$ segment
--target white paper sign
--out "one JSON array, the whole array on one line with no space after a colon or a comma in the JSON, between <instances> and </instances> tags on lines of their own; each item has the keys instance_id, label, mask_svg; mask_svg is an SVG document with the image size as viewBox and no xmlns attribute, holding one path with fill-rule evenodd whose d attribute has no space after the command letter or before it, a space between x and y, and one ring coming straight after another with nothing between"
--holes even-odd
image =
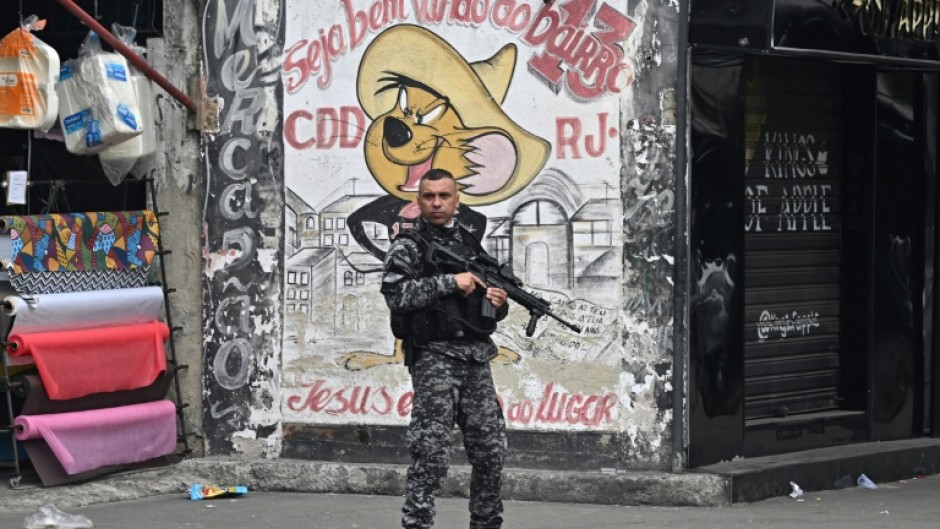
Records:
<instances>
[{"instance_id":1,"label":"white paper sign","mask_svg":"<svg viewBox=\"0 0 940 529\"><path fill-rule=\"evenodd\" d=\"M15 204L26 205L27 171L8 171L6 184L7 190L7 205Z\"/></svg>"}]
</instances>

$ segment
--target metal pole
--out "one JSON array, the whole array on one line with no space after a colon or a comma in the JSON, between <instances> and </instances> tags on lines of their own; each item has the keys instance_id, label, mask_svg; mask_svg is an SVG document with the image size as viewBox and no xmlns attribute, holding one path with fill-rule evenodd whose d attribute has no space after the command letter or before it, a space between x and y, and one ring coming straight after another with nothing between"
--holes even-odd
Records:
<instances>
[{"instance_id":1,"label":"metal pole","mask_svg":"<svg viewBox=\"0 0 940 529\"><path fill-rule=\"evenodd\" d=\"M186 456L191 452L185 414L183 410L184 406L184 399L180 382L180 371L182 367L179 363L176 352L175 343L175 334L181 329L174 326L172 318L167 278L166 256L168 252L164 248L163 239L159 237L157 239L160 258L160 269L164 299L164 311L167 325L170 330L169 340L170 358L175 368L173 375L173 381L178 401L177 413L180 423L180 430ZM156 214L160 213L157 201L157 195L154 179L149 179L149 185L152 210Z\"/></svg>"},{"instance_id":2,"label":"metal pole","mask_svg":"<svg viewBox=\"0 0 940 529\"><path fill-rule=\"evenodd\" d=\"M57 0L63 7L75 16L84 24L92 30L142 72L193 113L197 113L197 106L190 98L172 84L142 58L80 7L71 0Z\"/></svg>"},{"instance_id":3,"label":"metal pole","mask_svg":"<svg viewBox=\"0 0 940 529\"><path fill-rule=\"evenodd\" d=\"M673 301L674 310L673 329L673 421L672 426L673 472L680 471L688 465L685 456L685 405L687 401L685 389L685 357L687 346L689 311L688 302L690 294L689 235L688 144L689 125L688 112L689 82L689 9L688 2L680 1L679 8L676 99L677 105L675 176L676 246L676 256L674 268L675 282Z\"/></svg>"}]
</instances>

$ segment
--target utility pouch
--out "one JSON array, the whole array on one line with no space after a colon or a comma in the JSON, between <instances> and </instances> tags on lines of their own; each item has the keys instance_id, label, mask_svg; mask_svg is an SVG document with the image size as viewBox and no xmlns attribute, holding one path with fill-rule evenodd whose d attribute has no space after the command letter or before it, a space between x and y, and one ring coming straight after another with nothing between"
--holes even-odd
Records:
<instances>
[{"instance_id":1,"label":"utility pouch","mask_svg":"<svg viewBox=\"0 0 940 529\"><path fill-rule=\"evenodd\" d=\"M411 337L412 327L412 318L410 313L401 313L392 311L390 317L390 325L394 337L398 339L405 339Z\"/></svg>"},{"instance_id":2,"label":"utility pouch","mask_svg":"<svg viewBox=\"0 0 940 529\"><path fill-rule=\"evenodd\" d=\"M429 332L439 338L463 338L465 335L462 323L463 319L462 314L462 303L457 295L449 295L441 298L433 309L433 312L436 320L436 326Z\"/></svg>"}]
</instances>

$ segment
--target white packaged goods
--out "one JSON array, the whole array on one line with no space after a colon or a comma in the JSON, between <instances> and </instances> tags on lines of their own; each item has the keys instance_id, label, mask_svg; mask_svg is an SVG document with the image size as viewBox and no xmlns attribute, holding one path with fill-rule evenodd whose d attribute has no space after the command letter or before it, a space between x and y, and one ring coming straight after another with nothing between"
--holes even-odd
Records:
<instances>
[{"instance_id":1,"label":"white packaged goods","mask_svg":"<svg viewBox=\"0 0 940 529\"><path fill-rule=\"evenodd\" d=\"M22 129L35 129L46 131L54 124L58 113L58 100L55 88L55 82L59 69L59 56L55 50L37 38L25 27L21 27L6 35L0 42L0 127Z\"/></svg>"},{"instance_id":2,"label":"white packaged goods","mask_svg":"<svg viewBox=\"0 0 940 529\"><path fill-rule=\"evenodd\" d=\"M136 91L131 79L127 62L121 55L113 53L94 53L66 63L61 69L58 90L60 105L59 115L68 150L75 154L95 154L109 146L124 142L142 133L143 128Z\"/></svg>"},{"instance_id":3,"label":"white packaged goods","mask_svg":"<svg viewBox=\"0 0 940 529\"><path fill-rule=\"evenodd\" d=\"M153 85L152 81L140 71L133 69L133 77L138 96L142 123L144 128L141 138L141 153L137 163L130 172L138 177L144 177L153 168L156 158L157 146L155 116L154 110L156 103L154 96Z\"/></svg>"},{"instance_id":4,"label":"white packaged goods","mask_svg":"<svg viewBox=\"0 0 940 529\"><path fill-rule=\"evenodd\" d=\"M130 67L131 83L135 88L138 98L140 113L140 123L143 129L142 133L129 140L107 147L98 154L105 174L113 184L118 185L130 172L139 177L144 176L153 165L156 152L156 145L153 107L154 103L150 79L134 67Z\"/></svg>"}]
</instances>

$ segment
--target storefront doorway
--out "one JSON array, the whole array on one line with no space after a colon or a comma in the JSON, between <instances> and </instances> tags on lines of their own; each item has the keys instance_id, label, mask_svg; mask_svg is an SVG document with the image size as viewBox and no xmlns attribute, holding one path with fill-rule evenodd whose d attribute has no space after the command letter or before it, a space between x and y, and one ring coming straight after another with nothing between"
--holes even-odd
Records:
<instances>
[{"instance_id":1,"label":"storefront doorway","mask_svg":"<svg viewBox=\"0 0 940 529\"><path fill-rule=\"evenodd\" d=\"M938 74L927 70L805 57L761 56L704 51L693 55L691 173L693 284L690 333L691 385L691 461L694 466L740 455L753 456L864 441L917 437L932 431L934 350L933 269L935 243Z\"/></svg>"}]
</instances>

